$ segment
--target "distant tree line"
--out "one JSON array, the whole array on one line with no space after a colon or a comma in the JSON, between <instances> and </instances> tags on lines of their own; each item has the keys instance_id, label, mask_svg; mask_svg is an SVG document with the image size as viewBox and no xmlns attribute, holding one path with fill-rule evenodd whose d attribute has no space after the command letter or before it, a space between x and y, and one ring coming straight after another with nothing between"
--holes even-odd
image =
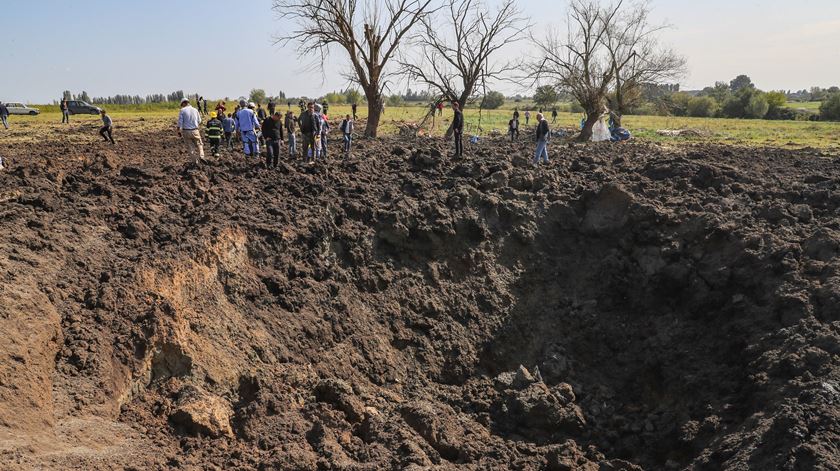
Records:
<instances>
[{"instance_id":1,"label":"distant tree line","mask_svg":"<svg viewBox=\"0 0 840 471\"><path fill-rule=\"evenodd\" d=\"M649 104L658 111L678 116L784 120L840 120L840 107L832 104L840 101L840 87L831 87L825 90L815 86L809 91L804 90L793 93L789 91L763 91L757 88L748 75L741 75L728 82L721 81L698 92L657 93L646 89ZM818 113L812 111L786 106L789 101L822 101L823 105Z\"/></svg>"},{"instance_id":2,"label":"distant tree line","mask_svg":"<svg viewBox=\"0 0 840 471\"><path fill-rule=\"evenodd\" d=\"M75 100L84 101L93 104L122 105L136 105L171 102L177 102L186 96L182 89L168 94L151 94L144 97L139 95L117 95L106 97L95 97L91 98L85 90L75 95L69 91L64 91L62 95L62 100Z\"/></svg>"}]
</instances>

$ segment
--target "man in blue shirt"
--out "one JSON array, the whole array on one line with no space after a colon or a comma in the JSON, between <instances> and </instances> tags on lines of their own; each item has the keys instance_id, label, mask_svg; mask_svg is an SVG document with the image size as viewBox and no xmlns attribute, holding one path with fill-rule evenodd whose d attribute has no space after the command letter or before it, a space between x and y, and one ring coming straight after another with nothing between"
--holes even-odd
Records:
<instances>
[{"instance_id":1,"label":"man in blue shirt","mask_svg":"<svg viewBox=\"0 0 840 471\"><path fill-rule=\"evenodd\" d=\"M232 136L235 129L235 122L231 114L228 115L222 119L222 125L224 133L224 137L228 150L232 150ZM224 115L224 113L221 114Z\"/></svg>"},{"instance_id":2,"label":"man in blue shirt","mask_svg":"<svg viewBox=\"0 0 840 471\"><path fill-rule=\"evenodd\" d=\"M244 152L247 157L253 156L259 158L259 146L256 131L261 127L253 110L253 103L246 107L246 104L243 99L240 103L241 108L237 113L237 117L236 121L238 130L242 139Z\"/></svg>"}]
</instances>

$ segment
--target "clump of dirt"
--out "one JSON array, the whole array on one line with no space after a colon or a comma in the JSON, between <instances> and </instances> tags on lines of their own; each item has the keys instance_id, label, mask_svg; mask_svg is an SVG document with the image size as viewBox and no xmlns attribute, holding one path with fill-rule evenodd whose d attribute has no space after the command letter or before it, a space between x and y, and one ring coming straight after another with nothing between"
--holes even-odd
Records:
<instances>
[{"instance_id":1,"label":"clump of dirt","mask_svg":"<svg viewBox=\"0 0 840 471\"><path fill-rule=\"evenodd\" d=\"M446 144L436 139L360 141L353 157L313 167L289 160L271 172L235 153L205 166L190 165L172 136L158 134L106 148L49 142L27 150L0 147L9 167L1 175L0 325L7 338L0 345L0 460L5 468L140 469L181 467L207 469L837 469L840 389L840 217L840 173L833 162L808 152L698 145L670 149L645 143L555 147L549 167L531 167L529 146L489 139L471 147L467 159L449 159Z\"/></svg>"}]
</instances>

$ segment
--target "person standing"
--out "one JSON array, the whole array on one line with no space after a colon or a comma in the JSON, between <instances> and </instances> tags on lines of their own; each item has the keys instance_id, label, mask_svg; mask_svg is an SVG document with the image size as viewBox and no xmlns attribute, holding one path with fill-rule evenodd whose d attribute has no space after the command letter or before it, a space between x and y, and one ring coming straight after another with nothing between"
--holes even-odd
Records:
<instances>
[{"instance_id":1,"label":"person standing","mask_svg":"<svg viewBox=\"0 0 840 471\"><path fill-rule=\"evenodd\" d=\"M298 117L298 122L302 136L302 155L307 162L315 163L309 159L315 158L315 137L320 135L321 131L320 126L320 120L315 113L314 105L313 101L306 104L307 109Z\"/></svg>"},{"instance_id":2,"label":"person standing","mask_svg":"<svg viewBox=\"0 0 840 471\"><path fill-rule=\"evenodd\" d=\"M322 106L316 103L315 108L316 114L320 122L320 129L321 131L319 136L320 148L319 156L326 161L327 155L327 136L330 130L330 127L327 115Z\"/></svg>"},{"instance_id":3,"label":"person standing","mask_svg":"<svg viewBox=\"0 0 840 471\"><path fill-rule=\"evenodd\" d=\"M513 118L518 121L520 117L520 112L519 114L518 108L515 108L513 115Z\"/></svg>"},{"instance_id":4,"label":"person standing","mask_svg":"<svg viewBox=\"0 0 840 471\"><path fill-rule=\"evenodd\" d=\"M230 113L226 116L222 112L222 130L223 128L225 142L228 150L232 150L232 136L235 130L235 122Z\"/></svg>"},{"instance_id":5,"label":"person standing","mask_svg":"<svg viewBox=\"0 0 840 471\"><path fill-rule=\"evenodd\" d=\"M112 120L107 114L106 110L102 108L101 113L101 118L103 122L102 128L100 128L99 133L103 138L105 143L110 141L112 145L115 144L112 134L112 129L113 125Z\"/></svg>"},{"instance_id":6,"label":"person standing","mask_svg":"<svg viewBox=\"0 0 840 471\"><path fill-rule=\"evenodd\" d=\"M70 117L68 104L66 99L62 99L60 107L60 109L62 113L62 124L66 123L69 124L69 115Z\"/></svg>"},{"instance_id":7,"label":"person standing","mask_svg":"<svg viewBox=\"0 0 840 471\"><path fill-rule=\"evenodd\" d=\"M279 164L279 158L281 146L283 139L283 126L282 117L280 112L276 112L267 118L262 122L262 133L266 143L267 154L266 155L266 168L277 168Z\"/></svg>"},{"instance_id":8,"label":"person standing","mask_svg":"<svg viewBox=\"0 0 840 471\"><path fill-rule=\"evenodd\" d=\"M290 158L296 156L296 134L295 136L296 120L292 111L288 110L286 114L285 121L285 129L288 137L289 147L288 146Z\"/></svg>"},{"instance_id":9,"label":"person standing","mask_svg":"<svg viewBox=\"0 0 840 471\"><path fill-rule=\"evenodd\" d=\"M353 120L356 120L357 118L357 103L354 102L351 106Z\"/></svg>"},{"instance_id":10,"label":"person standing","mask_svg":"<svg viewBox=\"0 0 840 471\"><path fill-rule=\"evenodd\" d=\"M526 110L524 114L526 122L526 126L527 124L528 126L531 115L529 110Z\"/></svg>"},{"instance_id":11,"label":"person standing","mask_svg":"<svg viewBox=\"0 0 840 471\"><path fill-rule=\"evenodd\" d=\"M205 99L203 99L203 111L204 115L208 115L207 100Z\"/></svg>"},{"instance_id":12,"label":"person standing","mask_svg":"<svg viewBox=\"0 0 840 471\"><path fill-rule=\"evenodd\" d=\"M224 113L226 113L226 105L225 101L221 101L219 102L218 102L215 109L217 113L218 116L223 118L224 117Z\"/></svg>"},{"instance_id":13,"label":"person standing","mask_svg":"<svg viewBox=\"0 0 840 471\"><path fill-rule=\"evenodd\" d=\"M511 142L514 142L519 136L519 124L518 117L514 115L514 118L509 121L509 133L511 138Z\"/></svg>"},{"instance_id":14,"label":"person standing","mask_svg":"<svg viewBox=\"0 0 840 471\"><path fill-rule=\"evenodd\" d=\"M257 104L257 116L260 122L264 121L267 117L266 112L261 106L261 104ZM272 111L269 115L269 116L274 113Z\"/></svg>"},{"instance_id":15,"label":"person standing","mask_svg":"<svg viewBox=\"0 0 840 471\"><path fill-rule=\"evenodd\" d=\"M273 116L276 110L276 103L274 99L275 98L270 98L267 106L268 108L268 114L269 116Z\"/></svg>"},{"instance_id":16,"label":"person standing","mask_svg":"<svg viewBox=\"0 0 840 471\"><path fill-rule=\"evenodd\" d=\"M247 157L259 158L259 146L257 134L256 134L260 127L260 124L253 109L253 103L246 103L243 99L240 102L240 110L236 113L237 118L236 120L237 126L243 145L243 151Z\"/></svg>"},{"instance_id":17,"label":"person standing","mask_svg":"<svg viewBox=\"0 0 840 471\"><path fill-rule=\"evenodd\" d=\"M438 112L438 116L442 116L442 114L444 106L442 101L440 102L438 102L437 107Z\"/></svg>"},{"instance_id":18,"label":"person standing","mask_svg":"<svg viewBox=\"0 0 840 471\"><path fill-rule=\"evenodd\" d=\"M346 115L340 126L341 131L343 136L345 157L349 157L351 148L352 139L352 135L354 128L354 120L352 120L350 115Z\"/></svg>"},{"instance_id":19,"label":"person standing","mask_svg":"<svg viewBox=\"0 0 840 471\"><path fill-rule=\"evenodd\" d=\"M455 143L455 153L454 157L458 158L463 156L463 134L464 118L458 102L453 102L452 107L454 111L454 115L452 123L453 135Z\"/></svg>"},{"instance_id":20,"label":"person standing","mask_svg":"<svg viewBox=\"0 0 840 471\"><path fill-rule=\"evenodd\" d=\"M1 102L0 103L0 120L3 124L5 129L9 130L8 121L9 112L7 106Z\"/></svg>"},{"instance_id":21,"label":"person standing","mask_svg":"<svg viewBox=\"0 0 840 471\"><path fill-rule=\"evenodd\" d=\"M558 116L558 112L556 108L553 108L552 111L552 124L556 123L557 118Z\"/></svg>"},{"instance_id":22,"label":"person standing","mask_svg":"<svg viewBox=\"0 0 840 471\"><path fill-rule=\"evenodd\" d=\"M187 147L189 155L194 156L198 156L195 161L197 163L205 160L203 144L199 128L201 121L200 113L197 109L192 107L188 98L181 99L181 107L178 120L178 134L184 141Z\"/></svg>"},{"instance_id":23,"label":"person standing","mask_svg":"<svg viewBox=\"0 0 840 471\"><path fill-rule=\"evenodd\" d=\"M214 157L219 157L219 150L223 133L222 121L218 119L217 112L214 111L210 113L210 119L206 125L206 134Z\"/></svg>"},{"instance_id":24,"label":"person standing","mask_svg":"<svg viewBox=\"0 0 840 471\"><path fill-rule=\"evenodd\" d=\"M543 116L541 112L536 115L537 124L536 133L536 150L534 162L534 165L538 165L542 161L549 163L547 148L547 144L550 134L549 126L547 121Z\"/></svg>"}]
</instances>

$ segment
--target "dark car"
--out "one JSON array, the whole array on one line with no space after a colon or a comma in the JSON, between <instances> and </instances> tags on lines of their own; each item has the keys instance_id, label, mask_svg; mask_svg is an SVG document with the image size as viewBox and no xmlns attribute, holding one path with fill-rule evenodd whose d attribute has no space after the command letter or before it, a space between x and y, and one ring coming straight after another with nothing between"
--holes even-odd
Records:
<instances>
[{"instance_id":1,"label":"dark car","mask_svg":"<svg viewBox=\"0 0 840 471\"><path fill-rule=\"evenodd\" d=\"M89 114L96 115L102 112L100 108L89 104L83 101L71 100L67 102L69 112L71 115L82 114Z\"/></svg>"}]
</instances>

